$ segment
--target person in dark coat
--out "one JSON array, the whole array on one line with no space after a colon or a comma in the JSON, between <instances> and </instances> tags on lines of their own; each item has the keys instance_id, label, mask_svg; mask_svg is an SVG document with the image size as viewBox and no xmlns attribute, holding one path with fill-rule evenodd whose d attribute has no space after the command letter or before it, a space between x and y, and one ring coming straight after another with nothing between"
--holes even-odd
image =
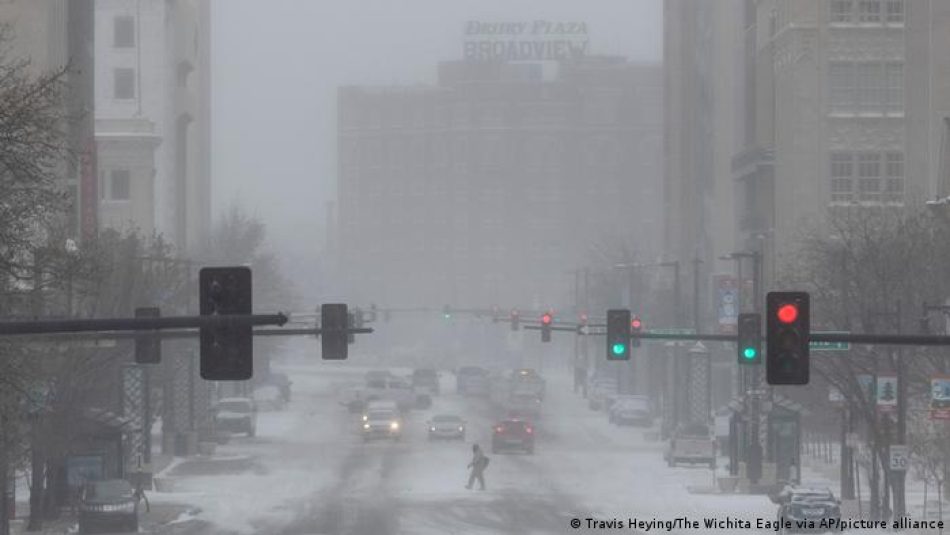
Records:
<instances>
[{"instance_id":1,"label":"person in dark coat","mask_svg":"<svg viewBox=\"0 0 950 535\"><path fill-rule=\"evenodd\" d=\"M484 471L488 464L488 458L484 454L478 444L474 444L473 447L473 460L468 464L468 468L471 470L467 486L465 487L470 490L476 480L479 482L480 490L485 490Z\"/></svg>"}]
</instances>

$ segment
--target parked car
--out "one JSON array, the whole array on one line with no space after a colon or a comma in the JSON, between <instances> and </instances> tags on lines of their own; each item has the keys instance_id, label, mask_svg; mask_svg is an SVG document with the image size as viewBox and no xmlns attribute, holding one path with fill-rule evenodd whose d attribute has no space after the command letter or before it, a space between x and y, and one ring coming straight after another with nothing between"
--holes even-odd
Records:
<instances>
[{"instance_id":1,"label":"parked car","mask_svg":"<svg viewBox=\"0 0 950 535\"><path fill-rule=\"evenodd\" d=\"M449 414L439 414L430 419L427 423L428 435L429 440L440 439L459 439L464 440L466 435L465 421L460 416Z\"/></svg>"},{"instance_id":2,"label":"parked car","mask_svg":"<svg viewBox=\"0 0 950 535\"><path fill-rule=\"evenodd\" d=\"M529 421L520 419L506 419L495 424L492 440L492 452L497 453L501 451L514 449L524 451L533 455L535 448L535 432L534 427Z\"/></svg>"},{"instance_id":3,"label":"parked car","mask_svg":"<svg viewBox=\"0 0 950 535\"><path fill-rule=\"evenodd\" d=\"M593 379L588 389L588 404L590 409L595 410L602 410L605 405L605 400L609 395L617 393L619 387L616 379Z\"/></svg>"},{"instance_id":4,"label":"parked car","mask_svg":"<svg viewBox=\"0 0 950 535\"><path fill-rule=\"evenodd\" d=\"M786 528L780 521L782 528L780 533L790 533L800 531L797 523L811 521L818 525L825 521L837 521L841 518L840 505L840 500L836 499L831 490L825 487L811 486L794 486L788 485L775 496L771 496L773 502L778 503L779 507L776 515L777 519L791 521L791 529Z\"/></svg>"},{"instance_id":5,"label":"parked car","mask_svg":"<svg viewBox=\"0 0 950 535\"><path fill-rule=\"evenodd\" d=\"M257 407L252 399L239 397L223 398L214 406L214 420L216 429L229 432L244 433L251 437L256 435Z\"/></svg>"},{"instance_id":6,"label":"parked car","mask_svg":"<svg viewBox=\"0 0 950 535\"><path fill-rule=\"evenodd\" d=\"M365 442L375 438L388 438L394 440L400 440L402 432L402 422L398 411L392 410L372 410L367 413L366 418L362 425L362 435Z\"/></svg>"},{"instance_id":7,"label":"parked car","mask_svg":"<svg viewBox=\"0 0 950 535\"><path fill-rule=\"evenodd\" d=\"M134 490L128 481L121 479L111 479L88 483L82 490L78 514L78 525L80 533L112 532L138 532L138 501L135 496Z\"/></svg>"},{"instance_id":8,"label":"parked car","mask_svg":"<svg viewBox=\"0 0 950 535\"><path fill-rule=\"evenodd\" d=\"M678 428L673 432L664 456L669 466L674 466L679 462L694 464L708 464L711 468L715 468L716 462L716 454L715 439L707 425L700 423L689 423Z\"/></svg>"},{"instance_id":9,"label":"parked car","mask_svg":"<svg viewBox=\"0 0 950 535\"><path fill-rule=\"evenodd\" d=\"M456 373L456 386L458 394L467 395L487 395L489 391L488 377L489 373L483 368L472 366L464 366L459 368Z\"/></svg>"},{"instance_id":10,"label":"parked car","mask_svg":"<svg viewBox=\"0 0 950 535\"><path fill-rule=\"evenodd\" d=\"M653 419L649 402L646 398L630 396L619 398L613 403L608 410L608 422L620 425L633 425L643 427L649 427L653 425Z\"/></svg>"},{"instance_id":11,"label":"parked car","mask_svg":"<svg viewBox=\"0 0 950 535\"><path fill-rule=\"evenodd\" d=\"M418 368L413 371L411 378L411 384L413 389L418 393L424 393L430 395L436 395L440 393L439 373L434 369L426 368Z\"/></svg>"}]
</instances>

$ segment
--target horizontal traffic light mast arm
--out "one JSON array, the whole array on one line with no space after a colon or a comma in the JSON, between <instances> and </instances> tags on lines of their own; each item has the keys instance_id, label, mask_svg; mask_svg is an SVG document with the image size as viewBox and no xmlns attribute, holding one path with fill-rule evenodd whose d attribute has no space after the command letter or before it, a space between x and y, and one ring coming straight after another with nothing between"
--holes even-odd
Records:
<instances>
[{"instance_id":1,"label":"horizontal traffic light mast arm","mask_svg":"<svg viewBox=\"0 0 950 535\"><path fill-rule=\"evenodd\" d=\"M809 341L828 342L849 342L858 344L879 345L909 345L942 346L950 345L950 336L932 335L917 335L909 334L905 335L889 334L866 334L844 333L820 333L812 332L809 337Z\"/></svg>"},{"instance_id":2,"label":"horizontal traffic light mast arm","mask_svg":"<svg viewBox=\"0 0 950 535\"><path fill-rule=\"evenodd\" d=\"M547 330L556 331L564 331L577 332L577 326L551 325L545 328L549 329ZM532 325L524 325L523 328L527 330L542 330L546 327L542 327L541 325Z\"/></svg>"},{"instance_id":3,"label":"horizontal traffic light mast arm","mask_svg":"<svg viewBox=\"0 0 950 535\"><path fill-rule=\"evenodd\" d=\"M71 333L113 331L132 331L210 327L217 327L231 325L250 326L283 325L289 320L282 312L277 314L239 315L218 315L163 317L70 319L16 321L0 322L0 336L42 334Z\"/></svg>"},{"instance_id":4,"label":"horizontal traffic light mast arm","mask_svg":"<svg viewBox=\"0 0 950 535\"><path fill-rule=\"evenodd\" d=\"M142 335L164 339L175 339L198 338L201 332L197 330L191 330L175 329L177 330L144 331L114 331L56 332L25 334L24 337L78 340L105 340L134 339ZM323 330L310 328L308 329L258 329L252 331L253 336L312 336L321 334ZM367 334L374 332L373 328L351 328L344 331L344 333Z\"/></svg>"}]
</instances>

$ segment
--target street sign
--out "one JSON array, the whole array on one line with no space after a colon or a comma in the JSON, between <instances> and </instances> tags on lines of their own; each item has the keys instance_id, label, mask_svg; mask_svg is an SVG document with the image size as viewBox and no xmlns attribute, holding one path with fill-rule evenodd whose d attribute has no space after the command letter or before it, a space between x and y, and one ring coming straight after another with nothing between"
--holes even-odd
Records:
<instances>
[{"instance_id":1,"label":"street sign","mask_svg":"<svg viewBox=\"0 0 950 535\"><path fill-rule=\"evenodd\" d=\"M950 376L933 376L931 379L931 392L930 415L931 419L942 420L950 420Z\"/></svg>"},{"instance_id":2,"label":"street sign","mask_svg":"<svg viewBox=\"0 0 950 535\"><path fill-rule=\"evenodd\" d=\"M894 413L897 409L897 394L898 384L896 375L879 374L877 378L877 407L880 412L885 413Z\"/></svg>"},{"instance_id":3,"label":"street sign","mask_svg":"<svg viewBox=\"0 0 950 535\"><path fill-rule=\"evenodd\" d=\"M889 460L890 458L889 466L891 471L906 471L908 467L910 454L909 446L905 445L891 445L889 451Z\"/></svg>"},{"instance_id":4,"label":"street sign","mask_svg":"<svg viewBox=\"0 0 950 535\"><path fill-rule=\"evenodd\" d=\"M809 351L845 351L850 349L850 342L829 342L810 340L809 343ZM848 331L814 331L810 334L852 334Z\"/></svg>"},{"instance_id":5,"label":"street sign","mask_svg":"<svg viewBox=\"0 0 950 535\"><path fill-rule=\"evenodd\" d=\"M695 329L691 328L664 328L659 329L652 329L644 331L649 334L666 335L692 335L696 334Z\"/></svg>"}]
</instances>

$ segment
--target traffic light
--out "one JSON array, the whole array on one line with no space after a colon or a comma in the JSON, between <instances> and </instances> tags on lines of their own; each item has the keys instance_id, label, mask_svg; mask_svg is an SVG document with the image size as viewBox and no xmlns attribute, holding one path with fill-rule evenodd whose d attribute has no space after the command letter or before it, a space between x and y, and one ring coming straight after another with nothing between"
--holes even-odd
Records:
<instances>
[{"instance_id":1,"label":"traffic light","mask_svg":"<svg viewBox=\"0 0 950 535\"><path fill-rule=\"evenodd\" d=\"M631 334L636 334L638 335L642 333L642 322L639 316L634 315L630 322L630 330ZM630 347L640 347L640 339L635 337L631 338Z\"/></svg>"},{"instance_id":2,"label":"traffic light","mask_svg":"<svg viewBox=\"0 0 950 535\"><path fill-rule=\"evenodd\" d=\"M810 326L809 296L808 292L769 292L767 296L767 383L773 385L804 385L809 383L809 348Z\"/></svg>"},{"instance_id":3,"label":"traffic light","mask_svg":"<svg viewBox=\"0 0 950 535\"><path fill-rule=\"evenodd\" d=\"M738 362L742 365L756 365L761 364L761 327L760 315L757 313L743 313L738 315Z\"/></svg>"},{"instance_id":4,"label":"traffic light","mask_svg":"<svg viewBox=\"0 0 950 535\"><path fill-rule=\"evenodd\" d=\"M249 380L253 374L253 340L252 325L228 325L200 328L200 375L204 380L225 381ZM252 281L250 267L214 267L202 268L199 273L200 299L199 311L201 315L248 315L252 313Z\"/></svg>"},{"instance_id":5,"label":"traffic light","mask_svg":"<svg viewBox=\"0 0 950 535\"><path fill-rule=\"evenodd\" d=\"M512 331L518 331L520 324L520 315L518 310L512 310L510 314L510 326Z\"/></svg>"},{"instance_id":6,"label":"traffic light","mask_svg":"<svg viewBox=\"0 0 950 535\"><path fill-rule=\"evenodd\" d=\"M320 332L322 355L323 360L345 360L348 356L348 344L347 327L350 315L347 310L347 304L322 304L321 309L321 319Z\"/></svg>"},{"instance_id":7,"label":"traffic light","mask_svg":"<svg viewBox=\"0 0 950 535\"><path fill-rule=\"evenodd\" d=\"M607 360L630 360L630 343L631 315L629 309L612 309L607 311L607 333L606 338Z\"/></svg>"},{"instance_id":8,"label":"traffic light","mask_svg":"<svg viewBox=\"0 0 950 535\"><path fill-rule=\"evenodd\" d=\"M135 360L137 364L159 364L161 361L161 340L156 331L144 331L137 334L135 340ZM157 307L147 307L143 308L135 308L135 318L155 318L160 317L160 309Z\"/></svg>"},{"instance_id":9,"label":"traffic light","mask_svg":"<svg viewBox=\"0 0 950 535\"><path fill-rule=\"evenodd\" d=\"M541 320L541 342L550 342L551 338L551 327L553 320L553 315L549 312L547 312L542 315Z\"/></svg>"}]
</instances>

